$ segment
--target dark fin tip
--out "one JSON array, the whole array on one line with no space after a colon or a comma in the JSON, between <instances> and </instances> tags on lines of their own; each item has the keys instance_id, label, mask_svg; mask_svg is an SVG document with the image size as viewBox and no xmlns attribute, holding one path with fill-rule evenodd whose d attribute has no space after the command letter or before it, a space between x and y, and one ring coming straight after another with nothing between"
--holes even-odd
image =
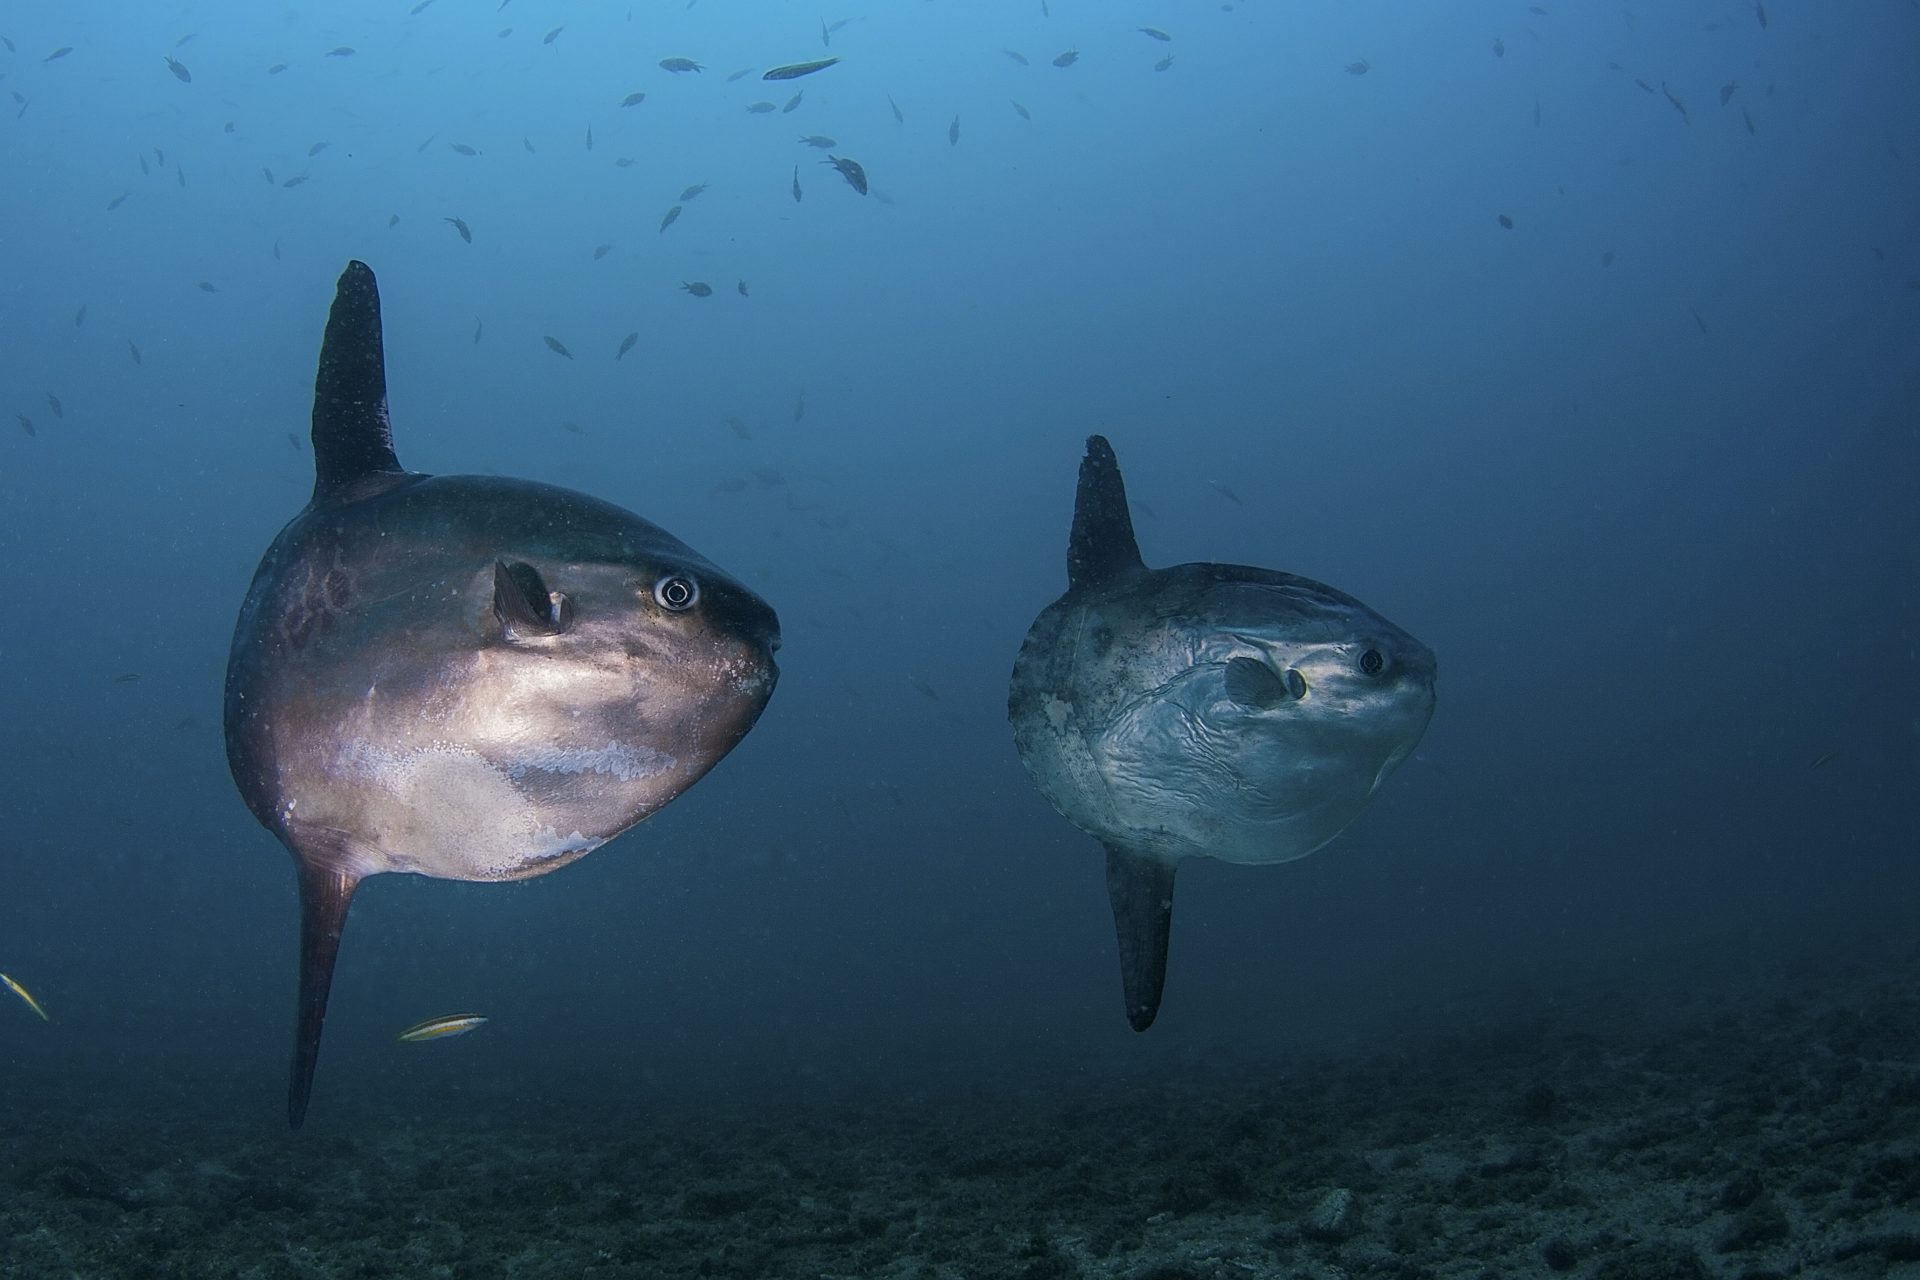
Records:
<instances>
[{"instance_id":1,"label":"dark fin tip","mask_svg":"<svg viewBox=\"0 0 1920 1280\"><path fill-rule=\"evenodd\" d=\"M1107 882L1114 915L1128 1022L1137 1033L1147 1030L1153 1024L1162 998L1168 954L1172 902L1176 864L1107 845Z\"/></svg>"},{"instance_id":2,"label":"dark fin tip","mask_svg":"<svg viewBox=\"0 0 1920 1280\"><path fill-rule=\"evenodd\" d=\"M308 1106L341 935L359 877L332 864L311 862L296 855L301 915L301 940L296 1039L291 1068L287 1113L290 1127L300 1129Z\"/></svg>"},{"instance_id":3,"label":"dark fin tip","mask_svg":"<svg viewBox=\"0 0 1920 1280\"><path fill-rule=\"evenodd\" d=\"M1074 517L1069 546L1068 567L1070 586L1078 587L1141 571L1144 567L1137 545L1121 472L1114 452L1105 437L1095 434L1087 440L1087 451L1080 467Z\"/></svg>"},{"instance_id":4,"label":"dark fin tip","mask_svg":"<svg viewBox=\"0 0 1920 1280\"><path fill-rule=\"evenodd\" d=\"M351 260L340 277L325 332L317 371L312 421L312 438L316 468L315 501L339 496L356 482L374 474L402 472L393 448L388 414L379 292L373 271L365 264Z\"/></svg>"}]
</instances>

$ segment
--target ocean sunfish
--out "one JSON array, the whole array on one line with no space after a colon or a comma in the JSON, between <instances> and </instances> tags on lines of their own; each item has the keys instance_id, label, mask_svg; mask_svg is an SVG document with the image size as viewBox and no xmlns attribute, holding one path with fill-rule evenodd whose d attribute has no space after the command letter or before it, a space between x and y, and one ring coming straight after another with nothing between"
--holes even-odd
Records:
<instances>
[{"instance_id":1,"label":"ocean sunfish","mask_svg":"<svg viewBox=\"0 0 1920 1280\"><path fill-rule=\"evenodd\" d=\"M1081 466L1068 555L1069 589L1037 617L1022 645L1010 682L1009 715L1018 752L1036 787L1065 818L1104 844L1129 1022L1143 1032L1158 1012L1164 983L1175 872L1180 858L1200 855L1238 864L1280 863L1307 855L1333 838L1357 815L1386 776L1415 749L1434 711L1436 658L1426 646L1355 599L1317 581L1266 569L1203 562L1148 570L1138 552L1119 464L1107 440L1093 435Z\"/></svg>"},{"instance_id":2,"label":"ocean sunfish","mask_svg":"<svg viewBox=\"0 0 1920 1280\"><path fill-rule=\"evenodd\" d=\"M506 881L541 875L577 859L658 810L706 774L752 728L776 685L777 618L766 602L662 529L612 504L563 488L512 478L422 475L401 469L391 443L377 281L366 264L351 262L339 280L319 359L312 424L316 481L311 501L268 547L237 618L225 685L225 736L231 772L250 810L295 856L302 914L298 1015L287 1116L298 1128L306 1111L341 931L358 882L380 872L406 872L459 881Z\"/></svg>"}]
</instances>

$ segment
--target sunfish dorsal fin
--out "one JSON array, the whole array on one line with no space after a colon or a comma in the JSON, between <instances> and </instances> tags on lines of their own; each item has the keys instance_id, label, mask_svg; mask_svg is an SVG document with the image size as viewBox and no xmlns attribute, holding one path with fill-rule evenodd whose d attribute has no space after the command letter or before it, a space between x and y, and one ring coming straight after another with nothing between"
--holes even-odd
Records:
<instances>
[{"instance_id":1,"label":"sunfish dorsal fin","mask_svg":"<svg viewBox=\"0 0 1920 1280\"><path fill-rule=\"evenodd\" d=\"M1135 538L1123 480L1117 459L1107 439L1095 434L1087 440L1087 451L1080 466L1074 518L1069 544L1068 567L1070 586L1077 588L1136 573L1144 569Z\"/></svg>"},{"instance_id":2,"label":"sunfish dorsal fin","mask_svg":"<svg viewBox=\"0 0 1920 1280\"><path fill-rule=\"evenodd\" d=\"M355 485L371 476L403 473L393 449L387 402L379 295L374 273L365 263L351 260L339 279L323 341L316 379L312 423L312 440L316 471L314 501L320 503L349 498Z\"/></svg>"}]
</instances>

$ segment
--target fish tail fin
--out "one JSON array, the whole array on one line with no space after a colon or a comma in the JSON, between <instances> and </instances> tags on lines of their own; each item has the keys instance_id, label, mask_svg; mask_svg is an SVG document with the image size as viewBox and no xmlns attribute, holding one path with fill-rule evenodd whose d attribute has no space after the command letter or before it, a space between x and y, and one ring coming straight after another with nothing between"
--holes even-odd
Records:
<instances>
[{"instance_id":1,"label":"fish tail fin","mask_svg":"<svg viewBox=\"0 0 1920 1280\"><path fill-rule=\"evenodd\" d=\"M1144 1031L1153 1024L1161 1001L1167 963L1176 862L1145 856L1108 844L1107 881L1115 922L1128 1021L1135 1031Z\"/></svg>"},{"instance_id":2,"label":"fish tail fin","mask_svg":"<svg viewBox=\"0 0 1920 1280\"><path fill-rule=\"evenodd\" d=\"M340 939L359 876L334 865L297 859L302 924L296 1038L290 1076L287 1113L290 1127L300 1129L308 1106Z\"/></svg>"}]
</instances>

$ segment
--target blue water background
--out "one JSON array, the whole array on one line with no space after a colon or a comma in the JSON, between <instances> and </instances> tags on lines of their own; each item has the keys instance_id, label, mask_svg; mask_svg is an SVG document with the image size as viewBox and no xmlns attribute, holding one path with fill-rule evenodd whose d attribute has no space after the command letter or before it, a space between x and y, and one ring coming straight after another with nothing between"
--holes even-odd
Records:
<instances>
[{"instance_id":1,"label":"blue water background","mask_svg":"<svg viewBox=\"0 0 1920 1280\"><path fill-rule=\"evenodd\" d=\"M12 1091L66 1082L215 1099L277 1123L291 1023L296 919L289 859L233 792L219 734L220 685L233 618L261 549L309 495L312 367L335 276L355 256L380 275L397 452L415 470L517 474L590 490L654 519L753 585L781 612L783 680L762 723L714 775L645 826L561 874L511 887L379 877L362 888L344 944L313 1119L340 1124L370 1095L441 1113L518 1098L910 1088L1332 1051L1507 1024L1572 999L1741 989L1804 959L1908 945L1920 881L1920 89L1920 13L1907 3L1741 4L1424 3L886 3L855 11L823 50L816 4L255 4L15 6L0 56L0 510L0 965L43 998L55 1022L0 1006L0 1056ZM1423 746L1337 844L1284 868L1183 867L1165 1010L1146 1037L1125 1027L1099 852L1029 788L1004 723L1006 676L1028 622L1061 590L1075 466L1091 430L1117 446L1149 563L1240 561L1313 575L1360 596L1439 653L1440 709ZM413 1020L460 1009L492 1016L483 1034L425 1049L391 1040ZM862 198L797 137L819 133L867 169ZM757 70L830 52L840 66L782 85Z\"/></svg>"}]
</instances>

